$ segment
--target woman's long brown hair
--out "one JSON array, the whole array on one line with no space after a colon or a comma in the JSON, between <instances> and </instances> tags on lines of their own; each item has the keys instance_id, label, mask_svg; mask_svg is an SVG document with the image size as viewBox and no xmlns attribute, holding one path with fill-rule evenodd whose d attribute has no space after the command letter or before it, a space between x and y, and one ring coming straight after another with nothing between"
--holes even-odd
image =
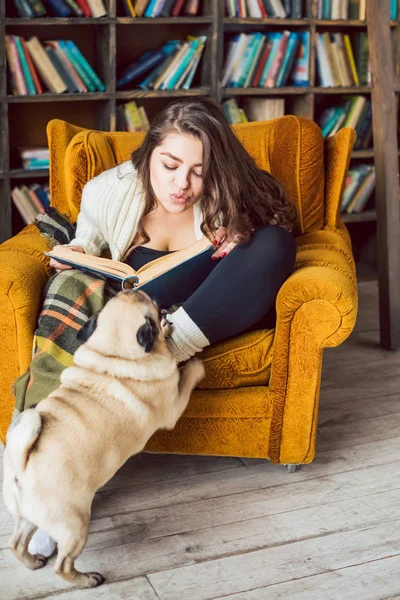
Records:
<instances>
[{"instance_id":1,"label":"woman's long brown hair","mask_svg":"<svg viewBox=\"0 0 400 600\"><path fill-rule=\"evenodd\" d=\"M141 146L132 153L132 161L144 186L147 198L143 217L156 207L156 202L150 181L150 158L154 149L161 144L166 136L171 133L177 133L189 135L201 140L203 147L203 194L200 201L204 220L201 227L203 233L209 237L213 235L220 225L227 227L227 238L245 241L254 230L263 225L270 224L279 225L291 231L296 215L296 209L289 201L280 183L271 175L257 166L252 156L247 152L234 133L219 106L211 100L200 97L176 101L167 106L152 122L149 130ZM150 240L143 227L139 227L139 233L145 244Z\"/></svg>"}]
</instances>

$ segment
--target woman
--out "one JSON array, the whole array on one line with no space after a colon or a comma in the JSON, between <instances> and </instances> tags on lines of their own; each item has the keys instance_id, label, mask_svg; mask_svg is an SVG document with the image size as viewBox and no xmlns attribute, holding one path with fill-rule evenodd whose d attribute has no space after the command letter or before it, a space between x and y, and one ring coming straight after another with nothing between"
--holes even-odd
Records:
<instances>
[{"instance_id":1,"label":"woman","mask_svg":"<svg viewBox=\"0 0 400 600\"><path fill-rule=\"evenodd\" d=\"M178 362L186 360L207 346L253 328L274 327L274 305L279 288L293 270L295 259L295 242L291 232L296 213L279 183L268 173L260 169L235 136L218 105L207 99L198 98L173 102L155 118L141 146L133 152L132 159L99 175L85 186L74 239L69 244L75 251L98 255L107 247L113 259L128 261L136 270L151 260L193 244L205 234L216 247L203 282L195 290L177 289L166 290L162 308L169 310L167 317L173 327L167 343ZM108 285L52 260L49 264L59 272L50 282L35 338L35 353L29 371L16 385L17 410L35 404L57 387L61 370L68 365L78 345L74 331L114 293ZM69 308L68 321L74 321L75 330L69 331L68 353L57 340L57 361L47 349L56 339L54 331L61 328L65 335L65 315L55 319L56 309L63 304ZM68 288L68 300L57 297L61 285ZM177 304L182 305L174 312L169 308ZM97 305L92 300L101 297Z\"/></svg>"}]
</instances>

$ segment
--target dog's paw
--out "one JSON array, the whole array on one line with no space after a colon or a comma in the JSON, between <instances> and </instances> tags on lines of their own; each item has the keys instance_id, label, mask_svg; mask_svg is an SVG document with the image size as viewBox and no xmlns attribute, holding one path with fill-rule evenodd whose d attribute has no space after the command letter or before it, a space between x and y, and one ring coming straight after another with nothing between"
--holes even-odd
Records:
<instances>
[{"instance_id":1,"label":"dog's paw","mask_svg":"<svg viewBox=\"0 0 400 600\"><path fill-rule=\"evenodd\" d=\"M40 554L33 555L35 562L33 568L35 570L43 568L46 564L48 560L49 559Z\"/></svg>"},{"instance_id":2,"label":"dog's paw","mask_svg":"<svg viewBox=\"0 0 400 600\"><path fill-rule=\"evenodd\" d=\"M92 588L97 587L104 583L105 579L100 573L94 572L89 572L85 574L88 576L88 588Z\"/></svg>"},{"instance_id":3,"label":"dog's paw","mask_svg":"<svg viewBox=\"0 0 400 600\"><path fill-rule=\"evenodd\" d=\"M161 330L165 338L169 337L169 334L170 336L172 330L172 326L170 322L164 317L162 317L160 325L161 325Z\"/></svg>"},{"instance_id":4,"label":"dog's paw","mask_svg":"<svg viewBox=\"0 0 400 600\"><path fill-rule=\"evenodd\" d=\"M185 363L184 369L193 380L194 386L198 384L205 376L205 369L203 363L198 357L193 357Z\"/></svg>"}]
</instances>

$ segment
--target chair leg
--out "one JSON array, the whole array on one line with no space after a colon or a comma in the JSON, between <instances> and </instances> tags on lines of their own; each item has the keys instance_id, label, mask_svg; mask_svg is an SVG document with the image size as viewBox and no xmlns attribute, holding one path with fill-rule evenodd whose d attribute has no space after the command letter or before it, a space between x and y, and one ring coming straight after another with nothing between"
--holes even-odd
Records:
<instances>
[{"instance_id":1,"label":"chair leg","mask_svg":"<svg viewBox=\"0 0 400 600\"><path fill-rule=\"evenodd\" d=\"M299 465L297 464L286 464L286 469L288 473L294 473L296 472Z\"/></svg>"}]
</instances>

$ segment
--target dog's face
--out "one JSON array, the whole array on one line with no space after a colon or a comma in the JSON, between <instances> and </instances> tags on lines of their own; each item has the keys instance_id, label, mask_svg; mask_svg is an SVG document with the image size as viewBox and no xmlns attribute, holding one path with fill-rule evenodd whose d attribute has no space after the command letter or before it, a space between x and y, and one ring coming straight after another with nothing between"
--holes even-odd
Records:
<instances>
[{"instance_id":1,"label":"dog's face","mask_svg":"<svg viewBox=\"0 0 400 600\"><path fill-rule=\"evenodd\" d=\"M163 338L160 328L160 319L158 306L148 295L141 291L129 291L121 292L107 303L100 313L90 318L77 334L79 341L84 342L106 356L116 356L128 359L138 358L152 351L154 346Z\"/></svg>"}]
</instances>

